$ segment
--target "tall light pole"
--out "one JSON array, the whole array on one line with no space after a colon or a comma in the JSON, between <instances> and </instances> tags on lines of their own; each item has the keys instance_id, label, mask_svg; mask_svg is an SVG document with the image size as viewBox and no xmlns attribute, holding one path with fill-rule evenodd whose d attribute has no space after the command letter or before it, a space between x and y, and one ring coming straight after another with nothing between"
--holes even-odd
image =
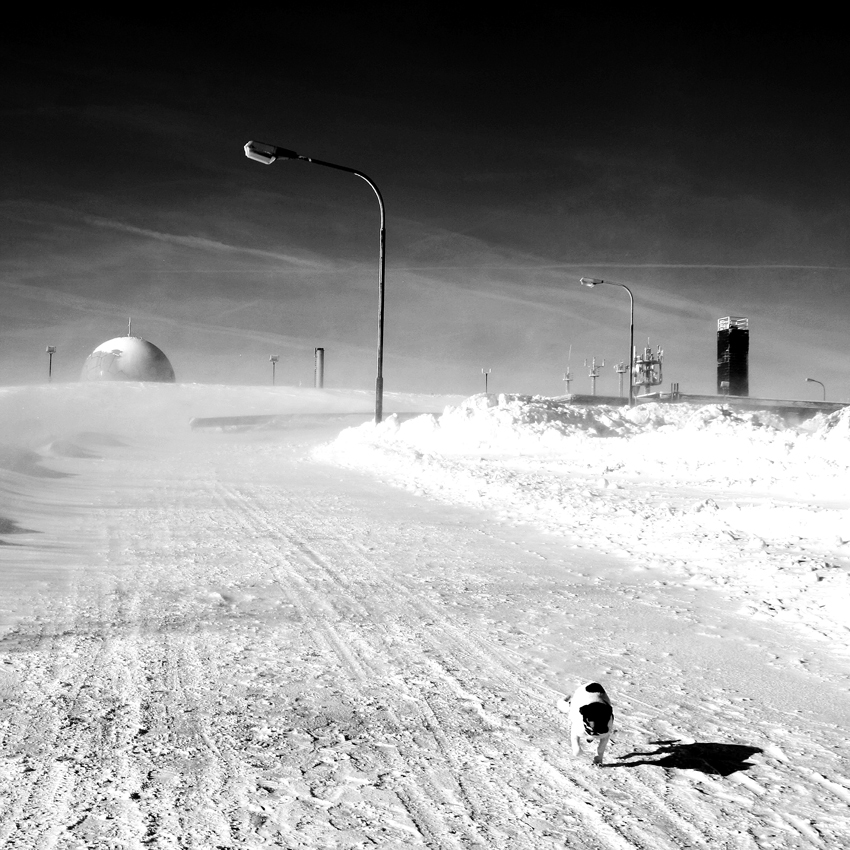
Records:
<instances>
[{"instance_id":1,"label":"tall light pole","mask_svg":"<svg viewBox=\"0 0 850 850\"><path fill-rule=\"evenodd\" d=\"M806 382L811 382L819 384L822 388L823 394L823 400L826 401L826 391L825 386L822 382L812 378L806 378Z\"/></svg>"},{"instance_id":2,"label":"tall light pole","mask_svg":"<svg viewBox=\"0 0 850 850\"><path fill-rule=\"evenodd\" d=\"M629 287L624 284L600 279L581 277L580 284L590 287L604 284L618 286L626 290L630 299L630 336L629 359L629 376L628 403L630 407L634 405L633 379L634 375L634 300L633 295Z\"/></svg>"},{"instance_id":3,"label":"tall light pole","mask_svg":"<svg viewBox=\"0 0 850 850\"><path fill-rule=\"evenodd\" d=\"M269 165L280 159L284 160L295 159L331 168L353 174L368 183L375 193L379 203L380 215L379 277L377 361L375 415L376 425L382 421L383 387L382 365L383 361L385 270L385 214L383 198L376 184L363 173L351 168L301 155L293 151L270 144L254 141L250 141L244 145L245 155L250 159Z\"/></svg>"},{"instance_id":4,"label":"tall light pole","mask_svg":"<svg viewBox=\"0 0 850 850\"><path fill-rule=\"evenodd\" d=\"M279 355L270 355L269 359L272 365L272 381L274 387L275 385L275 374L276 364L279 360Z\"/></svg>"}]
</instances>

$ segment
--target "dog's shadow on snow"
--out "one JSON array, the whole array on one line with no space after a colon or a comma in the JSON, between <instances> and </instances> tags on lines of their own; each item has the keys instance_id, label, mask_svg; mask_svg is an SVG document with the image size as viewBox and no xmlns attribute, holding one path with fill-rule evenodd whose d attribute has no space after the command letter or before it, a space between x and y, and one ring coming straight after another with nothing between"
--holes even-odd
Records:
<instances>
[{"instance_id":1,"label":"dog's shadow on snow","mask_svg":"<svg viewBox=\"0 0 850 850\"><path fill-rule=\"evenodd\" d=\"M696 770L709 774L725 776L738 771L746 770L754 765L748 759L763 750L751 746L719 743L699 742L685 744L674 739L648 742L658 748L649 752L634 752L618 757L621 761L617 766L632 767L643 765L657 766L668 769L680 769ZM634 761L622 761L631 758L639 759Z\"/></svg>"}]
</instances>

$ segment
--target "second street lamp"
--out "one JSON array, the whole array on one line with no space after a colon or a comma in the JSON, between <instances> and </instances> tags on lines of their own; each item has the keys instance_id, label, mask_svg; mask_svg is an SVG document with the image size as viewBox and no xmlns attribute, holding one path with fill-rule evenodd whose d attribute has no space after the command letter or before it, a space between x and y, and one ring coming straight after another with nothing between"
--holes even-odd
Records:
<instances>
[{"instance_id":1,"label":"second street lamp","mask_svg":"<svg viewBox=\"0 0 850 850\"><path fill-rule=\"evenodd\" d=\"M374 182L363 173L351 168L301 155L291 150L262 142L250 141L243 146L246 157L264 164L269 165L280 159L294 159L331 168L353 174L368 183L373 190L379 202L380 214L379 278L377 364L375 414L376 425L382 421L383 386L382 365L383 359L384 317L385 265L385 213L382 195Z\"/></svg>"},{"instance_id":2,"label":"second street lamp","mask_svg":"<svg viewBox=\"0 0 850 850\"><path fill-rule=\"evenodd\" d=\"M633 295L629 287L624 284L600 279L581 277L580 284L590 287L604 284L618 286L626 290L630 299L630 335L629 358L629 374L628 403L630 407L634 405L634 392L633 388L634 368L634 300Z\"/></svg>"}]
</instances>

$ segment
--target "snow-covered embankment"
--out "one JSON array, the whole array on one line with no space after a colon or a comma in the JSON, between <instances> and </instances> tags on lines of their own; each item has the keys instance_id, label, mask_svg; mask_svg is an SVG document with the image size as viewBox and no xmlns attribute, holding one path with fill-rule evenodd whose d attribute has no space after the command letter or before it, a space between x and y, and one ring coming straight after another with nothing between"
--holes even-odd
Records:
<instances>
[{"instance_id":1,"label":"snow-covered embankment","mask_svg":"<svg viewBox=\"0 0 850 850\"><path fill-rule=\"evenodd\" d=\"M426 496L488 510L507 521L527 523L574 538L577 543L627 557L635 570L655 570L658 580L717 586L755 615L780 617L842 646L850 621L850 407L791 428L774 414L738 411L724 406L642 404L637 407L581 407L541 397L477 395L438 416L422 416L403 422L392 416L378 426L371 423L343 431L333 443L316 450L319 458L372 472L391 483Z\"/></svg>"}]
</instances>

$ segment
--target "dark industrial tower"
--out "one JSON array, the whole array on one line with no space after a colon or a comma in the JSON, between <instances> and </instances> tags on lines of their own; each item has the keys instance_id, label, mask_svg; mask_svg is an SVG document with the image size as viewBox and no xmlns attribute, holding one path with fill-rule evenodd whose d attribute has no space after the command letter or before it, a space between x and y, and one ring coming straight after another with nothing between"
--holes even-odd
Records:
<instances>
[{"instance_id":1,"label":"dark industrial tower","mask_svg":"<svg viewBox=\"0 0 850 850\"><path fill-rule=\"evenodd\" d=\"M726 317L718 319L717 342L717 393L721 395L744 396L749 396L748 372L749 333L747 317Z\"/></svg>"}]
</instances>

